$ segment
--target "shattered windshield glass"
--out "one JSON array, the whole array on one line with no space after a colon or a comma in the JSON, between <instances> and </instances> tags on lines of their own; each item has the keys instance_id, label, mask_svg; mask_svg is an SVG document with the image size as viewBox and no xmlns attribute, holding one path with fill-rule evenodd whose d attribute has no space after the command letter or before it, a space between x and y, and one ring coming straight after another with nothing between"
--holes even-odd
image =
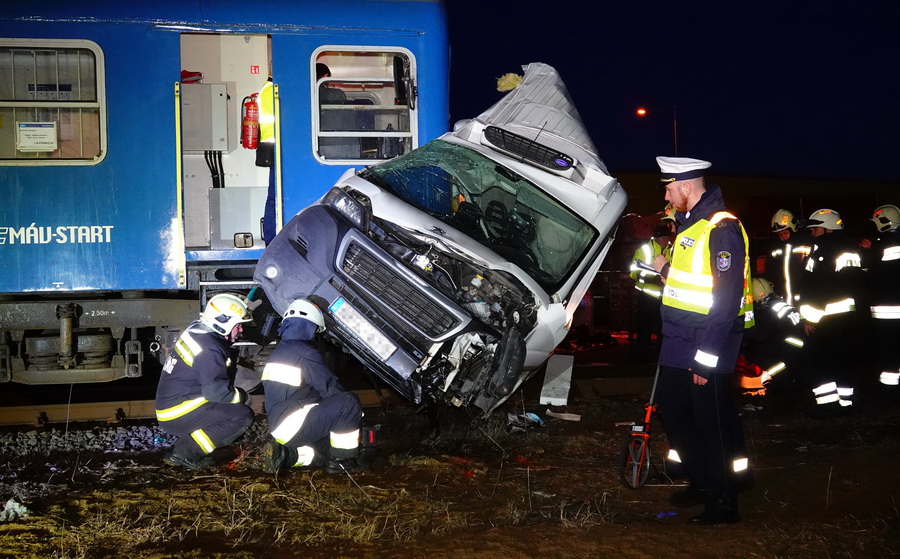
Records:
<instances>
[{"instance_id":1,"label":"shattered windshield glass","mask_svg":"<svg viewBox=\"0 0 900 559\"><path fill-rule=\"evenodd\" d=\"M578 264L598 233L592 226L522 176L473 150L440 140L435 140L408 154L364 170L359 175L466 234L522 268L541 284L548 293L554 293Z\"/></svg>"}]
</instances>

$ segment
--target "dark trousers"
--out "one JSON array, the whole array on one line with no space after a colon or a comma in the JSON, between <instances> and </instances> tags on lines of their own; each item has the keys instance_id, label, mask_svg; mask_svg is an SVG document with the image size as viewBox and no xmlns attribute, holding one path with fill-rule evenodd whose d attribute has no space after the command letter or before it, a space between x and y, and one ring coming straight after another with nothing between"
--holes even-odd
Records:
<instances>
[{"instance_id":1,"label":"dark trousers","mask_svg":"<svg viewBox=\"0 0 900 559\"><path fill-rule=\"evenodd\" d=\"M900 319L872 319L872 326L875 336L875 358L876 378L883 372L896 372L900 371L900 351L895 345L900 339Z\"/></svg>"},{"instance_id":2,"label":"dark trousers","mask_svg":"<svg viewBox=\"0 0 900 559\"><path fill-rule=\"evenodd\" d=\"M641 363L656 362L656 355L650 356L651 337L654 333L659 337L661 326L661 300L643 292L638 292L637 297L636 337L632 359L636 362Z\"/></svg>"},{"instance_id":3,"label":"dark trousers","mask_svg":"<svg viewBox=\"0 0 900 559\"><path fill-rule=\"evenodd\" d=\"M264 207L263 228L263 240L267 246L276 235L276 203L277 193L275 175L275 166L269 167L269 179L266 202Z\"/></svg>"},{"instance_id":4,"label":"dark trousers","mask_svg":"<svg viewBox=\"0 0 900 559\"><path fill-rule=\"evenodd\" d=\"M310 446L314 448L317 453L329 452L332 457L340 459L357 456L357 449L343 449L331 448L329 440L331 432L344 433L359 429L362 412L361 405L357 396L351 392L339 392L322 400L310 410L299 430L285 445L293 447Z\"/></svg>"},{"instance_id":5,"label":"dark trousers","mask_svg":"<svg viewBox=\"0 0 900 559\"><path fill-rule=\"evenodd\" d=\"M734 507L736 491L731 475L733 459L738 456L745 456L743 432L738 412L731 399L731 374L714 374L704 386L693 384L693 373L686 369L663 366L660 370L656 401L671 447L678 452L692 487L706 492L712 500L729 507Z\"/></svg>"},{"instance_id":6,"label":"dark trousers","mask_svg":"<svg viewBox=\"0 0 900 559\"><path fill-rule=\"evenodd\" d=\"M807 388L815 388L825 383L835 382L842 387L854 387L859 384L858 371L865 368L860 361L865 352L858 350L866 342L865 323L857 312L846 312L823 317L816 325L803 349L805 365L802 373ZM872 343L868 342L867 347Z\"/></svg>"},{"instance_id":7,"label":"dark trousers","mask_svg":"<svg viewBox=\"0 0 900 559\"><path fill-rule=\"evenodd\" d=\"M160 422L160 427L170 434L180 437L173 447L174 451L179 455L190 460L196 460L207 453L192 436L195 431L201 430L216 448L230 444L240 436L253 423L253 412L251 408L243 404L225 404L208 402L197 409L179 418Z\"/></svg>"}]
</instances>

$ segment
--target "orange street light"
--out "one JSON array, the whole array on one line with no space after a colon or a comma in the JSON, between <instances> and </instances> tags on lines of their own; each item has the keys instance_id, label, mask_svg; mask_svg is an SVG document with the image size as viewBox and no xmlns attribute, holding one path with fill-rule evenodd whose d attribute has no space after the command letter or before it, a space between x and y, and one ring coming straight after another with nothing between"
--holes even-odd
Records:
<instances>
[{"instance_id":1,"label":"orange street light","mask_svg":"<svg viewBox=\"0 0 900 559\"><path fill-rule=\"evenodd\" d=\"M675 153L676 157L678 154L677 123L677 107L673 105L673 116L672 120L673 124L673 133ZM644 107L639 107L635 109L635 114L639 117L644 117L649 115L649 111Z\"/></svg>"}]
</instances>

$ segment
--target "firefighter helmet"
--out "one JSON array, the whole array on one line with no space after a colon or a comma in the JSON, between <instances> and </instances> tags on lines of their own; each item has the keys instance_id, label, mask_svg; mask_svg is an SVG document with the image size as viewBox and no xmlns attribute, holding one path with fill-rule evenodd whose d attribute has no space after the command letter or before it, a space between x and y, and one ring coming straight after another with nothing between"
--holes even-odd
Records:
<instances>
[{"instance_id":1,"label":"firefighter helmet","mask_svg":"<svg viewBox=\"0 0 900 559\"><path fill-rule=\"evenodd\" d=\"M324 316L320 309L313 303L305 299L298 299L291 302L284 314L284 318L303 318L312 322L318 326L317 333L322 333L325 329Z\"/></svg>"},{"instance_id":2,"label":"firefighter helmet","mask_svg":"<svg viewBox=\"0 0 900 559\"><path fill-rule=\"evenodd\" d=\"M834 230L841 230L844 228L842 220L839 213L833 210L827 209L819 209L810 216L807 228L821 227L825 229Z\"/></svg>"},{"instance_id":3,"label":"firefighter helmet","mask_svg":"<svg viewBox=\"0 0 900 559\"><path fill-rule=\"evenodd\" d=\"M785 209L779 209L773 216L771 222L771 228L773 232L778 232L787 229L796 232L798 224L798 222L793 213Z\"/></svg>"},{"instance_id":4,"label":"firefighter helmet","mask_svg":"<svg viewBox=\"0 0 900 559\"><path fill-rule=\"evenodd\" d=\"M229 335L235 325L252 320L252 315L245 301L236 295L228 293L222 293L214 296L210 299L200 317L200 322L224 336Z\"/></svg>"},{"instance_id":5,"label":"firefighter helmet","mask_svg":"<svg viewBox=\"0 0 900 559\"><path fill-rule=\"evenodd\" d=\"M665 208L663 212L663 216L660 218L660 222L670 221L675 222L675 213L676 211L670 202Z\"/></svg>"},{"instance_id":6,"label":"firefighter helmet","mask_svg":"<svg viewBox=\"0 0 900 559\"><path fill-rule=\"evenodd\" d=\"M900 209L894 205L882 205L875 210L871 221L873 221L879 232L885 232L900 226Z\"/></svg>"},{"instance_id":7,"label":"firefighter helmet","mask_svg":"<svg viewBox=\"0 0 900 559\"><path fill-rule=\"evenodd\" d=\"M754 301L761 301L768 295L774 292L772 283L764 278L758 277L754 277L751 282L751 288Z\"/></svg>"}]
</instances>

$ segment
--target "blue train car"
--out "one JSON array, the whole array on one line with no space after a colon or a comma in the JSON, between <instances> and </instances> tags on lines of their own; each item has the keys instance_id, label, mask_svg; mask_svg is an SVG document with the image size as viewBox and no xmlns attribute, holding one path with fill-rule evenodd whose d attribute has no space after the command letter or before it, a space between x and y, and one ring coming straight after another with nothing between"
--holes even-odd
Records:
<instances>
[{"instance_id":1,"label":"blue train car","mask_svg":"<svg viewBox=\"0 0 900 559\"><path fill-rule=\"evenodd\" d=\"M76 3L51 0L37 3L6 2L0 8L0 260L0 380L34 384L107 381L141 375L144 361L169 343L215 291L246 291L253 287L252 271L264 248L263 223L267 214L275 229L319 197L347 171L411 151L447 130L449 48L442 0L261 0L251 3L216 0ZM253 147L253 117L252 103L262 108L267 154Z\"/></svg>"}]
</instances>

